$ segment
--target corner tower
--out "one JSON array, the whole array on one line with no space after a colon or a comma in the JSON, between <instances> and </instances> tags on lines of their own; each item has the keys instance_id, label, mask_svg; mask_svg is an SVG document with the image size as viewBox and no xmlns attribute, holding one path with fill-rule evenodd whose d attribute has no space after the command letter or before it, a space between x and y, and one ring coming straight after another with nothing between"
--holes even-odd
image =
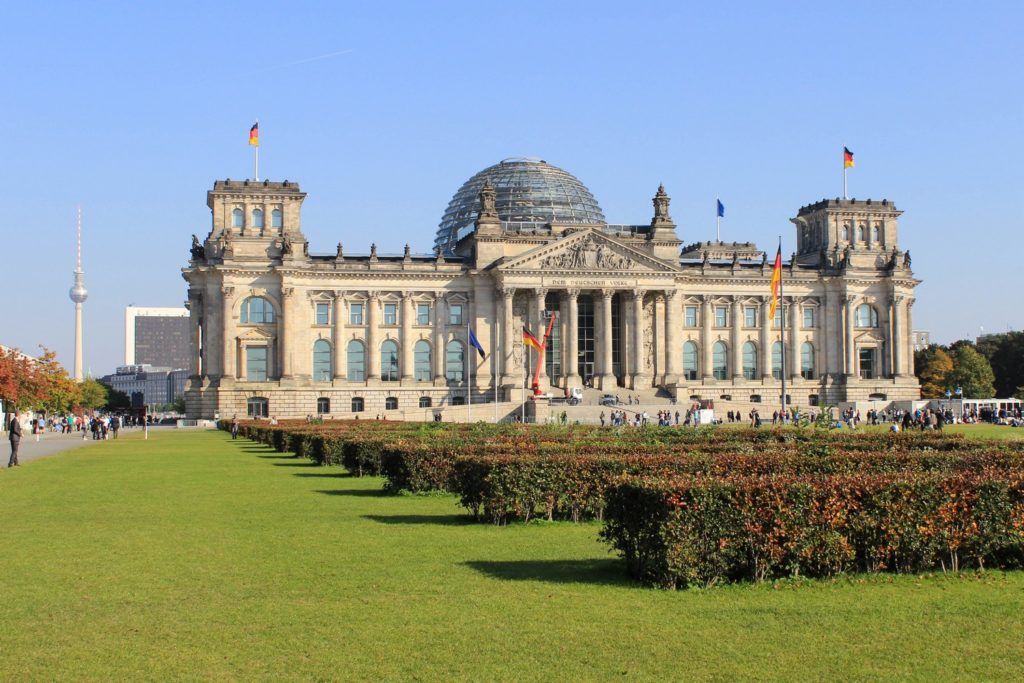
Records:
<instances>
[{"instance_id":1,"label":"corner tower","mask_svg":"<svg viewBox=\"0 0 1024 683\"><path fill-rule=\"evenodd\" d=\"M886 263L903 255L898 246L898 217L903 213L886 199L879 201L835 198L824 200L802 207L791 221L796 225L797 247L797 264L807 266L838 265L842 263L859 266L868 266L878 263L880 259Z\"/></svg>"}]
</instances>

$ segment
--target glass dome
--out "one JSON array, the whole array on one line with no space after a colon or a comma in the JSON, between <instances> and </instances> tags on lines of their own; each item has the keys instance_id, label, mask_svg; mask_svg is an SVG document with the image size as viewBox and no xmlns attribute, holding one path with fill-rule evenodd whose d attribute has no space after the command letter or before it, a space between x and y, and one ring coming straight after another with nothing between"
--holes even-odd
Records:
<instances>
[{"instance_id":1,"label":"glass dome","mask_svg":"<svg viewBox=\"0 0 1024 683\"><path fill-rule=\"evenodd\" d=\"M449 203L438 229L434 245L451 254L457 241L471 231L479 210L479 193L488 179L495 190L497 211L501 222L542 225L548 223L602 224L606 222L602 211L590 191L571 174L540 159L513 158L504 160L477 173L460 188Z\"/></svg>"}]
</instances>

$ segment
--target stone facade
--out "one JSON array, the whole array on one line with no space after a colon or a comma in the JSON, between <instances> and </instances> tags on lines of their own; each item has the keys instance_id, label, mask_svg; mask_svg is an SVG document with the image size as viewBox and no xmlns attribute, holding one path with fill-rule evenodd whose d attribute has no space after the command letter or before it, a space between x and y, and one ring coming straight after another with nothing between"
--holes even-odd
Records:
<instances>
[{"instance_id":1,"label":"stone facade","mask_svg":"<svg viewBox=\"0 0 1024 683\"><path fill-rule=\"evenodd\" d=\"M540 372L540 389L556 393L584 384L610 392L664 390L684 400L730 398L778 404L783 373L793 405L833 404L853 400L906 400L920 398L912 366L911 313L917 281L897 241L899 212L889 201L826 200L801 208L794 219L798 250L782 269L785 335L769 314L772 262L752 243L699 243L683 246L669 212L669 196L659 187L650 225L624 226L551 222L524 227L500 216L489 184L480 189L477 221L450 253L383 255L373 246L368 254L311 254L299 220L304 194L293 182L217 181L207 197L213 225L205 241L194 240L191 263L186 269L193 361L186 399L189 417L200 418L262 412L284 418L317 414L383 413L453 405L511 399L532 382L532 355L523 343L523 326L540 338L551 321L547 358ZM467 342L470 327L488 354L483 360Z\"/></svg>"}]
</instances>

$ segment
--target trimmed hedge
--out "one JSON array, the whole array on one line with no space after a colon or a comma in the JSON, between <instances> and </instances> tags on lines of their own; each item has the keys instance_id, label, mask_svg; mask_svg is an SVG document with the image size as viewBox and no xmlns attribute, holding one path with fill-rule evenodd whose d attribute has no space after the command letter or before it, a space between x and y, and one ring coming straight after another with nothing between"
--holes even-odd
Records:
<instances>
[{"instance_id":1,"label":"trimmed hedge","mask_svg":"<svg viewBox=\"0 0 1024 683\"><path fill-rule=\"evenodd\" d=\"M968 566L1010 568L1024 567L1024 474L986 470L978 472L800 477L620 477L606 492L605 523L600 535L625 558L630 575L644 583L664 588L711 585L721 582L798 576L823 577L851 571L915 572L942 568L955 571Z\"/></svg>"}]
</instances>

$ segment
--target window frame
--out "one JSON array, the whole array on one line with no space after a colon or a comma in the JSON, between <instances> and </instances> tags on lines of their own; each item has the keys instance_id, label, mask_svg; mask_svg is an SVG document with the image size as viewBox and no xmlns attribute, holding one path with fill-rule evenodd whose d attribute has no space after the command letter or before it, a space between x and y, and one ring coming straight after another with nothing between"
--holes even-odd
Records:
<instances>
[{"instance_id":1,"label":"window frame","mask_svg":"<svg viewBox=\"0 0 1024 683\"><path fill-rule=\"evenodd\" d=\"M352 382L362 382L366 380L367 368L366 345L363 341L356 339L351 339L346 345L346 380ZM354 345L358 345L359 353L353 354ZM359 364L357 367L353 362L357 357Z\"/></svg>"},{"instance_id":2,"label":"window frame","mask_svg":"<svg viewBox=\"0 0 1024 683\"><path fill-rule=\"evenodd\" d=\"M687 340L683 345L683 375L685 380L690 381L694 381L699 378L700 366L700 360L699 345L694 340ZM688 347L692 347L692 368L687 368L688 362Z\"/></svg>"},{"instance_id":3,"label":"window frame","mask_svg":"<svg viewBox=\"0 0 1024 683\"><path fill-rule=\"evenodd\" d=\"M330 398L326 397L318 397L316 405L318 415L330 414Z\"/></svg>"},{"instance_id":4,"label":"window frame","mask_svg":"<svg viewBox=\"0 0 1024 683\"><path fill-rule=\"evenodd\" d=\"M431 318L431 304L424 302L420 302L416 304L416 324L420 326L429 326Z\"/></svg>"},{"instance_id":5,"label":"window frame","mask_svg":"<svg viewBox=\"0 0 1024 683\"><path fill-rule=\"evenodd\" d=\"M757 306L748 306L744 306L744 326L747 328L758 328L758 310Z\"/></svg>"},{"instance_id":6,"label":"window frame","mask_svg":"<svg viewBox=\"0 0 1024 683\"><path fill-rule=\"evenodd\" d=\"M414 381L419 382L431 382L433 373L432 372L433 350L430 342L424 339L420 339L413 345L414 371ZM424 347L426 357L425 362L423 358Z\"/></svg>"},{"instance_id":7,"label":"window frame","mask_svg":"<svg viewBox=\"0 0 1024 683\"><path fill-rule=\"evenodd\" d=\"M716 305L714 309L714 328L725 328L729 327L729 313L728 306Z\"/></svg>"},{"instance_id":8,"label":"window frame","mask_svg":"<svg viewBox=\"0 0 1024 683\"><path fill-rule=\"evenodd\" d=\"M448 325L460 326L464 324L464 304L460 303L450 303L448 309Z\"/></svg>"},{"instance_id":9,"label":"window frame","mask_svg":"<svg viewBox=\"0 0 1024 683\"><path fill-rule=\"evenodd\" d=\"M698 306L694 305L686 305L684 308L684 327L691 328L697 328L699 323L698 312Z\"/></svg>"},{"instance_id":10,"label":"window frame","mask_svg":"<svg viewBox=\"0 0 1024 683\"><path fill-rule=\"evenodd\" d=\"M366 319L366 304L362 301L354 301L348 303L349 311L349 325L356 326L364 326Z\"/></svg>"},{"instance_id":11,"label":"window frame","mask_svg":"<svg viewBox=\"0 0 1024 683\"><path fill-rule=\"evenodd\" d=\"M466 377L466 355L465 346L458 339L453 339L448 342L445 347L445 377L448 382L464 382ZM457 369L454 369L453 356L453 351L459 354L457 361L459 365Z\"/></svg>"},{"instance_id":12,"label":"window frame","mask_svg":"<svg viewBox=\"0 0 1024 683\"><path fill-rule=\"evenodd\" d=\"M312 351L313 355L313 363L312 367L313 375L313 381L318 382L330 382L333 378L333 348L330 342L325 339L318 339L314 342Z\"/></svg>"},{"instance_id":13,"label":"window frame","mask_svg":"<svg viewBox=\"0 0 1024 683\"><path fill-rule=\"evenodd\" d=\"M258 344L260 345L248 345L244 346L245 356L246 381L260 382L267 381L269 376L269 364L270 354L268 345ZM262 359L251 357L255 352L262 352ZM261 366L257 364L261 362Z\"/></svg>"},{"instance_id":14,"label":"window frame","mask_svg":"<svg viewBox=\"0 0 1024 683\"><path fill-rule=\"evenodd\" d=\"M742 346L742 373L745 380L754 380L758 379L758 349L756 344L752 341L747 341Z\"/></svg>"},{"instance_id":15,"label":"window frame","mask_svg":"<svg viewBox=\"0 0 1024 683\"><path fill-rule=\"evenodd\" d=\"M314 324L318 326L329 326L331 323L331 307L330 302L316 301L318 302L314 302ZM321 322L321 312L323 312L322 320Z\"/></svg>"},{"instance_id":16,"label":"window frame","mask_svg":"<svg viewBox=\"0 0 1024 683\"><path fill-rule=\"evenodd\" d=\"M380 378L382 382L395 382L399 381L400 375L400 348L397 342L391 339L385 339L381 344L379 349L380 359Z\"/></svg>"},{"instance_id":17,"label":"window frame","mask_svg":"<svg viewBox=\"0 0 1024 683\"><path fill-rule=\"evenodd\" d=\"M721 340L717 340L712 346L712 375L717 380L724 380L728 379L729 367L729 349L727 344ZM721 357L721 363L718 361Z\"/></svg>"},{"instance_id":18,"label":"window frame","mask_svg":"<svg viewBox=\"0 0 1024 683\"><path fill-rule=\"evenodd\" d=\"M384 302L383 307L382 320L382 324L386 326L398 326L398 304L394 302Z\"/></svg>"}]
</instances>

